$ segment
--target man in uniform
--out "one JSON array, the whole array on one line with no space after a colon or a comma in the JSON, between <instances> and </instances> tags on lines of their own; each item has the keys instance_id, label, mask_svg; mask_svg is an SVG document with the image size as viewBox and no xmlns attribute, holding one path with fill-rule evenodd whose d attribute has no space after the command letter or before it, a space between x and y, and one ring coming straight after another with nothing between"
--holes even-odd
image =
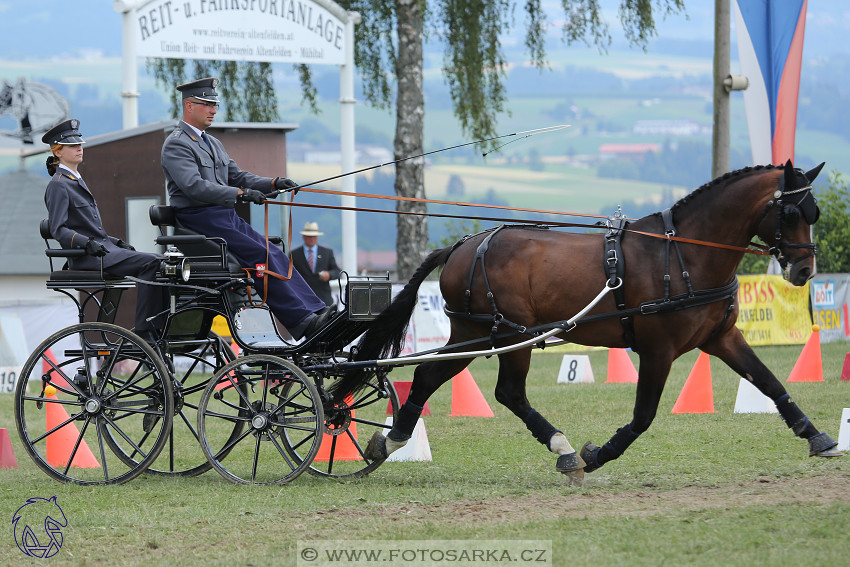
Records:
<instances>
[{"instance_id":1,"label":"man in uniform","mask_svg":"<svg viewBox=\"0 0 850 567\"><path fill-rule=\"evenodd\" d=\"M164 142L161 155L161 163L165 175L170 204L175 207L177 220L182 226L210 237L221 237L227 242L229 250L243 267L252 268L266 263L267 249L266 239L235 213L236 202L262 203L265 199L298 186L293 181L282 177L266 178L240 169L227 153L220 141L204 132L212 123L217 111L218 97L215 89L219 79L204 78L176 87L182 96L182 120ZM267 303L274 314L296 340L312 334L326 323L333 314L309 287L297 271L293 271L292 278L285 282L269 275ZM287 274L290 261L279 248L272 246L269 250L267 270L280 274ZM262 294L264 286L258 286Z\"/></svg>"},{"instance_id":2,"label":"man in uniform","mask_svg":"<svg viewBox=\"0 0 850 567\"><path fill-rule=\"evenodd\" d=\"M317 295L321 299L328 305L333 305L334 303L329 280L339 278L340 270L335 260L333 249L318 245L318 237L322 235L316 222L307 222L301 232L304 245L292 250L292 261L294 266Z\"/></svg>"}]
</instances>

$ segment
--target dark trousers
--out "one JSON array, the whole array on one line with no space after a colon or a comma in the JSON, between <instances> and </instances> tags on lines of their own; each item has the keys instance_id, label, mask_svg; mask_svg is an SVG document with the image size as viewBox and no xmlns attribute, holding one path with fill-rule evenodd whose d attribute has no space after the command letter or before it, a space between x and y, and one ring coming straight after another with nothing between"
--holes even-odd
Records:
<instances>
[{"instance_id":1,"label":"dark trousers","mask_svg":"<svg viewBox=\"0 0 850 567\"><path fill-rule=\"evenodd\" d=\"M228 250L237 260L242 267L255 268L257 264L266 264L266 239L236 214L235 210L217 206L198 208L183 208L176 211L177 220L186 228L210 237L221 237L227 242ZM286 281L268 276L268 296L264 298L272 312L285 327L292 329L309 315L322 309L326 306L315 294L297 271L293 270L291 279ZM289 258L276 246L270 246L267 269L285 276L289 268ZM258 293L263 294L263 285L257 285Z\"/></svg>"},{"instance_id":2,"label":"dark trousers","mask_svg":"<svg viewBox=\"0 0 850 567\"><path fill-rule=\"evenodd\" d=\"M137 291L137 298L135 324L135 333L162 330L165 319L165 314L149 322L145 319L163 312L168 307L168 297L166 288L162 286L146 285L140 283L136 285ZM108 263L108 253L104 258L104 270L110 274L118 276L132 276L149 281L155 281L162 258L154 254L142 252L133 252L132 254L113 264Z\"/></svg>"}]
</instances>

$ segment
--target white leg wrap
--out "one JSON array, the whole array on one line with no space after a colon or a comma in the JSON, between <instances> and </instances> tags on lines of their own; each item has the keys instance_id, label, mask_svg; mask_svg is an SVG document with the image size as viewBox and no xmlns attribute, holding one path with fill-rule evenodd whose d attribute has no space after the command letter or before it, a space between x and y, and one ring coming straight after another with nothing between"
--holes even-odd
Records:
<instances>
[{"instance_id":1,"label":"white leg wrap","mask_svg":"<svg viewBox=\"0 0 850 567\"><path fill-rule=\"evenodd\" d=\"M387 457L388 456L397 450L406 445L407 441L394 441L387 437L386 442Z\"/></svg>"},{"instance_id":2,"label":"white leg wrap","mask_svg":"<svg viewBox=\"0 0 850 567\"><path fill-rule=\"evenodd\" d=\"M553 435L549 442L549 450L554 453L561 455L575 452L574 448L570 444L564 434L559 432Z\"/></svg>"}]
</instances>

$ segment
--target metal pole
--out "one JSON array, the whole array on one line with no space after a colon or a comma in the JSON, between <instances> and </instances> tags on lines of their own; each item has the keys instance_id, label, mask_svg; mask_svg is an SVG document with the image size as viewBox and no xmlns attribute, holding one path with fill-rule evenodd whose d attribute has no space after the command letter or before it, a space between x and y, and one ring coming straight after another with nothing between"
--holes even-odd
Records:
<instances>
[{"instance_id":1,"label":"metal pole","mask_svg":"<svg viewBox=\"0 0 850 567\"><path fill-rule=\"evenodd\" d=\"M362 20L357 12L349 12L345 25L345 62L340 69L340 125L341 165L342 171L353 171L355 167L355 131L354 108L356 101L354 97L354 26ZM352 210L345 210L341 212L342 244L342 269L353 275L357 275L357 241L356 212ZM342 178L342 190L351 193L356 192L356 176L351 175ZM342 196L342 207L356 207L356 201L354 196Z\"/></svg>"},{"instance_id":2,"label":"metal pole","mask_svg":"<svg viewBox=\"0 0 850 567\"><path fill-rule=\"evenodd\" d=\"M730 75L730 0L715 0L715 30L714 73L713 126L712 151L712 179L730 171L730 102L729 93L724 84L726 77Z\"/></svg>"},{"instance_id":3,"label":"metal pole","mask_svg":"<svg viewBox=\"0 0 850 567\"><path fill-rule=\"evenodd\" d=\"M121 96L123 100L123 130L138 127L138 100L139 94L137 84L137 63L134 14L132 2L119 2L114 2L114 8L122 12L122 89Z\"/></svg>"}]
</instances>

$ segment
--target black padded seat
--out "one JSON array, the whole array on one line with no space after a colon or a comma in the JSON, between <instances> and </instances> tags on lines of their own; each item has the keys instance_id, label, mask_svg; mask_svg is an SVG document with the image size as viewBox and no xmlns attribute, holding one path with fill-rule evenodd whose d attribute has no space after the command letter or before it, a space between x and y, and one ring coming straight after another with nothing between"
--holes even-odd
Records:
<instances>
[{"instance_id":1,"label":"black padded seat","mask_svg":"<svg viewBox=\"0 0 850 567\"><path fill-rule=\"evenodd\" d=\"M190 261L192 276L201 276L218 275L225 272L231 276L241 278L246 277L247 274L233 255L227 252L227 263L226 270L222 263L222 245L227 246L222 238L207 237L203 242L177 242L176 246ZM173 236L198 236L199 234L180 225L177 220L174 207L165 205L152 205L149 210L150 219L153 225L158 226L165 236L166 227L173 227Z\"/></svg>"}]
</instances>

